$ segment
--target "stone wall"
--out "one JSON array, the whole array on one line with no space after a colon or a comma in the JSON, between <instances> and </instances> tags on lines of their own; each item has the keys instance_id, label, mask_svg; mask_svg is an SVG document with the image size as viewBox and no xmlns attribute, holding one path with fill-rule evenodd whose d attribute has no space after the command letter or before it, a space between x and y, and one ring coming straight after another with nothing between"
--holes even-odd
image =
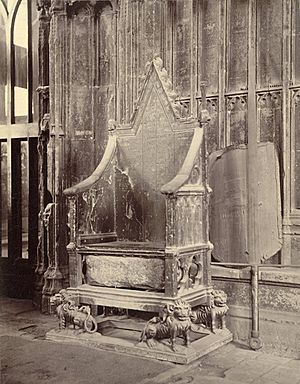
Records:
<instances>
[{"instance_id":1,"label":"stone wall","mask_svg":"<svg viewBox=\"0 0 300 384\"><path fill-rule=\"evenodd\" d=\"M259 327L260 337L263 344L262 351L275 353L282 356L299 358L300 354L300 319L299 315L300 307L300 268L268 267L262 267L259 273L259 288L258 292L259 314ZM248 344L251 335L252 319L252 306L250 276L250 267L242 269L236 269L213 266L213 284L214 288L224 290L228 296L229 313L227 319L227 324L234 336L235 341Z\"/></svg>"}]
</instances>

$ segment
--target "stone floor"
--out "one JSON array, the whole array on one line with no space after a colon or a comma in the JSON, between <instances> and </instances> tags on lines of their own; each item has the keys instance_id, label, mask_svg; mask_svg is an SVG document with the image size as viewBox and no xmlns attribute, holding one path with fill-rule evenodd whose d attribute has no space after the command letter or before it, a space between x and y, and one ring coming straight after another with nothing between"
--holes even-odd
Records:
<instances>
[{"instance_id":1,"label":"stone floor","mask_svg":"<svg viewBox=\"0 0 300 384\"><path fill-rule=\"evenodd\" d=\"M45 340L45 333L57 326L57 318L41 314L33 308L30 301L0 298L0 322L1 384L53 384L83 384L88 383L111 384L184 384L188 383L201 384L241 384L245 383L266 384L300 384L300 360L290 359L252 351L241 345L231 343L187 366L176 365L171 363L130 356L76 345L56 343Z\"/></svg>"}]
</instances>

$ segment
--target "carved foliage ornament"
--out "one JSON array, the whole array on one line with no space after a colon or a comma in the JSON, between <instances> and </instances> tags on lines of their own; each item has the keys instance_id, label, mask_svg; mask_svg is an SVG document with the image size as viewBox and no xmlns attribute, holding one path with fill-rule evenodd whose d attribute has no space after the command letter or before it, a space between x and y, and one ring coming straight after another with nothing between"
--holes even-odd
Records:
<instances>
[{"instance_id":1,"label":"carved foliage ornament","mask_svg":"<svg viewBox=\"0 0 300 384\"><path fill-rule=\"evenodd\" d=\"M300 101L300 90L298 89L296 90L294 90L293 95L293 101L295 106L299 106L298 105Z\"/></svg>"},{"instance_id":2,"label":"carved foliage ornament","mask_svg":"<svg viewBox=\"0 0 300 384\"><path fill-rule=\"evenodd\" d=\"M227 99L227 110L230 112L236 109L241 110L245 110L247 106L247 97L243 95L238 95L240 96L229 96Z\"/></svg>"},{"instance_id":3,"label":"carved foliage ornament","mask_svg":"<svg viewBox=\"0 0 300 384\"><path fill-rule=\"evenodd\" d=\"M269 105L273 108L279 107L281 102L281 92L273 91L275 92L263 92L258 94L258 104L263 106L264 105Z\"/></svg>"}]
</instances>

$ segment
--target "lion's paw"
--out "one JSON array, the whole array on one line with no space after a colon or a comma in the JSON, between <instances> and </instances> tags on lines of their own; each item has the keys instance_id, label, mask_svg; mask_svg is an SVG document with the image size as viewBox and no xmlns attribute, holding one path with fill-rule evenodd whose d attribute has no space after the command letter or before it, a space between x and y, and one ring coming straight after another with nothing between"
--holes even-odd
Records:
<instances>
[{"instance_id":1,"label":"lion's paw","mask_svg":"<svg viewBox=\"0 0 300 384\"><path fill-rule=\"evenodd\" d=\"M155 340L151 338L152 339L147 339L146 342L149 348L154 348L156 346L156 342Z\"/></svg>"}]
</instances>

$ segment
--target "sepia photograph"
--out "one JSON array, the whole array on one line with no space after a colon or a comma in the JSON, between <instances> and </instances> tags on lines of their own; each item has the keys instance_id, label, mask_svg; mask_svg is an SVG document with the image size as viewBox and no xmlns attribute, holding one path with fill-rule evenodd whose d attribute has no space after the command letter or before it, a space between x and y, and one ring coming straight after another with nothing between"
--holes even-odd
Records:
<instances>
[{"instance_id":1,"label":"sepia photograph","mask_svg":"<svg viewBox=\"0 0 300 384\"><path fill-rule=\"evenodd\" d=\"M0 0L0 384L300 384L300 0Z\"/></svg>"}]
</instances>

